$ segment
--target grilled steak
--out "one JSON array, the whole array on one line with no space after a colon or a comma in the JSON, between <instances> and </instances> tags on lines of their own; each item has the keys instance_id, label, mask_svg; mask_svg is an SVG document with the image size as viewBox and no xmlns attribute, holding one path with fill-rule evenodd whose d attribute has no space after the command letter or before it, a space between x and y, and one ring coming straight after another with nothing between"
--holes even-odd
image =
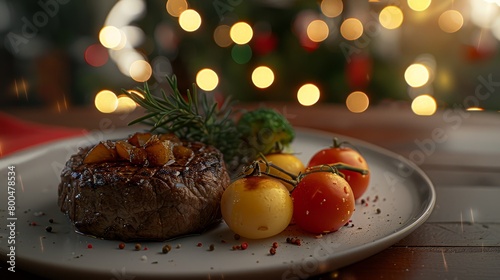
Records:
<instances>
[{"instance_id":1,"label":"grilled steak","mask_svg":"<svg viewBox=\"0 0 500 280\"><path fill-rule=\"evenodd\" d=\"M229 183L229 176L225 167L222 154L215 148L198 142L183 142L183 146L190 148L194 153L193 157L178 162L174 160L162 166L135 165L128 161L120 160L96 163L83 163L90 148L83 148L69 159L61 175L61 182L58 189L60 210L67 214L78 232L106 239L115 239L124 241L143 240L159 241L191 233L200 233L221 220L220 207L220 200L224 190Z\"/></svg>"}]
</instances>

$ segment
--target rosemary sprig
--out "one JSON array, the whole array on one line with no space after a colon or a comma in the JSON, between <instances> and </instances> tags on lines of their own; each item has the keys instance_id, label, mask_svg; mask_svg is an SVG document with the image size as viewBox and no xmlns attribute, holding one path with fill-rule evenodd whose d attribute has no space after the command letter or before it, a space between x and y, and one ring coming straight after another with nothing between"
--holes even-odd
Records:
<instances>
[{"instance_id":1,"label":"rosemary sprig","mask_svg":"<svg viewBox=\"0 0 500 280\"><path fill-rule=\"evenodd\" d=\"M224 155L224 160L228 163L230 167L237 168L241 156L238 150L241 143L241 136L233 119L232 101L228 97L219 109L218 103L213 98L209 98L206 94L199 94L194 83L191 91L187 90L185 99L179 90L177 79L175 75L171 77L167 77L172 93L167 95L164 90L161 90L161 98L152 94L146 82L143 88L137 88L138 91L143 94L144 98L133 92L122 90L125 94L146 110L146 114L128 124L143 123L151 127L151 132L170 133L174 133L180 138L190 141L199 141L217 147Z\"/></svg>"}]
</instances>

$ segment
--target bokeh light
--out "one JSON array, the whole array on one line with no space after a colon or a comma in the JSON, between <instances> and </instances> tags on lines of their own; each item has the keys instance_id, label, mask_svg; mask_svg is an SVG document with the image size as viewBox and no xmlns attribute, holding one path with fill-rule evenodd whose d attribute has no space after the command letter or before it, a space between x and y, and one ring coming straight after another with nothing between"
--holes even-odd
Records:
<instances>
[{"instance_id":1,"label":"bokeh light","mask_svg":"<svg viewBox=\"0 0 500 280\"><path fill-rule=\"evenodd\" d=\"M499 12L500 5L492 1L486 0L481 1L477 0L475 1L470 1L470 6L467 12L472 23L476 25L481 28L489 29L491 25L494 20L499 18L498 14Z\"/></svg>"},{"instance_id":2,"label":"bokeh light","mask_svg":"<svg viewBox=\"0 0 500 280\"><path fill-rule=\"evenodd\" d=\"M115 111L113 112L118 113L128 113L133 111L136 109L137 105L132 99L127 96L123 95L120 95L117 99L117 106Z\"/></svg>"},{"instance_id":3,"label":"bokeh light","mask_svg":"<svg viewBox=\"0 0 500 280\"><path fill-rule=\"evenodd\" d=\"M369 97L363 92L359 91L355 91L351 93L347 97L346 101L346 105L349 111L353 112L354 113L361 113L365 111L369 106Z\"/></svg>"},{"instance_id":4,"label":"bokeh light","mask_svg":"<svg viewBox=\"0 0 500 280\"><path fill-rule=\"evenodd\" d=\"M218 46L222 47L226 47L230 46L233 42L230 36L230 31L231 27L227 25L219 25L214 31L213 38L214 36L214 40Z\"/></svg>"},{"instance_id":5,"label":"bokeh light","mask_svg":"<svg viewBox=\"0 0 500 280\"><path fill-rule=\"evenodd\" d=\"M417 96L412 102L411 104L411 108L412 110L416 115L427 116L433 115L436 112L437 108L437 104L435 100L432 96L424 94L424 95Z\"/></svg>"},{"instance_id":6,"label":"bokeh light","mask_svg":"<svg viewBox=\"0 0 500 280\"><path fill-rule=\"evenodd\" d=\"M139 60L145 60L145 58L136 50L132 48L126 48L122 50L110 52L110 56L116 63L120 72L127 76L130 76L131 65L135 62Z\"/></svg>"},{"instance_id":7,"label":"bokeh light","mask_svg":"<svg viewBox=\"0 0 500 280\"><path fill-rule=\"evenodd\" d=\"M453 33L456 32L462 28L464 21L462 14L459 11L455 10L447 10L441 14L438 20L439 27L445 32L449 33Z\"/></svg>"},{"instance_id":8,"label":"bokeh light","mask_svg":"<svg viewBox=\"0 0 500 280\"><path fill-rule=\"evenodd\" d=\"M430 6L431 2L431 0L408 0L407 2L409 7L413 10L416 11L421 12L419 11L424 11Z\"/></svg>"},{"instance_id":9,"label":"bokeh light","mask_svg":"<svg viewBox=\"0 0 500 280\"><path fill-rule=\"evenodd\" d=\"M124 26L119 29L123 32L123 37L127 39L123 41L127 44L128 45L132 47L137 47L141 45L145 40L146 36L144 32L141 28L135 26L127 25L129 26ZM124 45L123 44L122 48L126 46Z\"/></svg>"},{"instance_id":10,"label":"bokeh light","mask_svg":"<svg viewBox=\"0 0 500 280\"><path fill-rule=\"evenodd\" d=\"M260 66L256 68L255 68L253 72L252 73L252 81L256 87L261 88L266 88L270 86L274 81L274 74L272 70L269 67L265 66Z\"/></svg>"},{"instance_id":11,"label":"bokeh light","mask_svg":"<svg viewBox=\"0 0 500 280\"><path fill-rule=\"evenodd\" d=\"M248 45L234 45L231 50L231 55L234 61L239 64L245 64L249 62L252 57L253 52L252 51L251 47Z\"/></svg>"},{"instance_id":12,"label":"bokeh light","mask_svg":"<svg viewBox=\"0 0 500 280\"><path fill-rule=\"evenodd\" d=\"M382 10L379 15L379 21L382 26L387 29L395 29L401 26L404 17L402 11L399 7L395 6L388 6L383 9Z\"/></svg>"},{"instance_id":13,"label":"bokeh light","mask_svg":"<svg viewBox=\"0 0 500 280\"><path fill-rule=\"evenodd\" d=\"M340 32L343 38L347 40L355 40L362 36L363 32L363 26L360 20L355 18L348 18L342 23L340 28Z\"/></svg>"},{"instance_id":14,"label":"bokeh light","mask_svg":"<svg viewBox=\"0 0 500 280\"><path fill-rule=\"evenodd\" d=\"M117 27L113 26L105 26L100 30L99 35L99 40L102 45L107 48L111 49L115 49L122 45L124 40L127 38L123 38L123 32L120 31Z\"/></svg>"},{"instance_id":15,"label":"bokeh light","mask_svg":"<svg viewBox=\"0 0 500 280\"><path fill-rule=\"evenodd\" d=\"M168 0L166 4L166 9L169 14L174 17L178 17L188 8L188 4L187 1L183 0Z\"/></svg>"},{"instance_id":16,"label":"bokeh light","mask_svg":"<svg viewBox=\"0 0 500 280\"><path fill-rule=\"evenodd\" d=\"M492 23L491 27L491 31L495 38L500 41L500 17L497 17Z\"/></svg>"},{"instance_id":17,"label":"bokeh light","mask_svg":"<svg viewBox=\"0 0 500 280\"><path fill-rule=\"evenodd\" d=\"M197 30L198 30L201 25L202 20L200 14L196 11L192 9L187 9L180 14L179 19L179 24L183 30L187 31L188 32L193 32Z\"/></svg>"},{"instance_id":18,"label":"bokeh light","mask_svg":"<svg viewBox=\"0 0 500 280\"><path fill-rule=\"evenodd\" d=\"M196 78L196 83L201 89L206 91L210 91L214 90L217 86L219 82L219 79L217 73L213 70L208 68L204 68L197 73Z\"/></svg>"},{"instance_id":19,"label":"bokeh light","mask_svg":"<svg viewBox=\"0 0 500 280\"><path fill-rule=\"evenodd\" d=\"M246 44L252 39L253 35L253 31L251 27L248 23L244 22L236 22L230 29L230 38L237 44L242 45Z\"/></svg>"},{"instance_id":20,"label":"bokeh light","mask_svg":"<svg viewBox=\"0 0 500 280\"><path fill-rule=\"evenodd\" d=\"M320 6L322 13L326 16L332 18L339 16L342 13L343 9L343 2L340 0L322 0Z\"/></svg>"},{"instance_id":21,"label":"bokeh light","mask_svg":"<svg viewBox=\"0 0 500 280\"><path fill-rule=\"evenodd\" d=\"M129 73L131 78L136 81L139 82L146 82L151 77L152 73L152 68L150 64L147 61L143 60L138 60L133 62L130 66Z\"/></svg>"},{"instance_id":22,"label":"bokeh light","mask_svg":"<svg viewBox=\"0 0 500 280\"><path fill-rule=\"evenodd\" d=\"M100 112L105 113L111 113L115 111L118 105L118 101L117 97L112 91L106 90L102 90L96 94L94 101L95 106Z\"/></svg>"},{"instance_id":23,"label":"bokeh light","mask_svg":"<svg viewBox=\"0 0 500 280\"><path fill-rule=\"evenodd\" d=\"M469 107L465 110L468 111L484 111L484 109L480 107Z\"/></svg>"},{"instance_id":24,"label":"bokeh light","mask_svg":"<svg viewBox=\"0 0 500 280\"><path fill-rule=\"evenodd\" d=\"M422 65L424 64L415 63L415 64L410 65L406 70L404 74L405 81L412 87L420 87L426 84L429 80L430 76L429 71L426 66Z\"/></svg>"},{"instance_id":25,"label":"bokeh light","mask_svg":"<svg viewBox=\"0 0 500 280\"><path fill-rule=\"evenodd\" d=\"M297 99L300 104L304 106L309 106L313 105L317 103L320 97L320 91L319 89L316 85L309 83L300 87L297 93Z\"/></svg>"},{"instance_id":26,"label":"bokeh light","mask_svg":"<svg viewBox=\"0 0 500 280\"><path fill-rule=\"evenodd\" d=\"M324 21L320 20L314 20L308 25L307 30L307 35L310 40L314 42L321 42L325 40L328 36L329 34L329 30L328 26Z\"/></svg>"},{"instance_id":27,"label":"bokeh light","mask_svg":"<svg viewBox=\"0 0 500 280\"><path fill-rule=\"evenodd\" d=\"M145 98L143 93L135 89L129 89L131 90L127 90L127 92L132 93L137 96L138 96L143 99Z\"/></svg>"},{"instance_id":28,"label":"bokeh light","mask_svg":"<svg viewBox=\"0 0 500 280\"><path fill-rule=\"evenodd\" d=\"M103 66L108 60L109 59L109 55L107 50L102 45L98 44L93 44L89 46L88 46L84 53L84 58L86 62L87 63L92 66L97 67Z\"/></svg>"}]
</instances>

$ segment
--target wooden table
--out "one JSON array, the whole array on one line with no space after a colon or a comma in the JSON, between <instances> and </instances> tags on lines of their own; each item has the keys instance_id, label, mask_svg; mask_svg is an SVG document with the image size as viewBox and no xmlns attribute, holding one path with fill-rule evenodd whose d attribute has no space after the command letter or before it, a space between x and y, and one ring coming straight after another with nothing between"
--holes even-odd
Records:
<instances>
[{"instance_id":1,"label":"wooden table","mask_svg":"<svg viewBox=\"0 0 500 280\"><path fill-rule=\"evenodd\" d=\"M295 104L248 104L249 108L264 105L275 108L285 115L295 126L312 128L354 137L381 146L412 160L429 175L435 186L437 194L436 207L427 222L393 246L367 259L313 279L499 279L500 271L500 112L468 112L455 109L445 109L430 117L415 116L408 107L386 106L372 107L363 114L350 113L340 105L318 105L311 107L302 107ZM99 130L104 121L116 127L124 126L140 113L103 115L90 108L75 108L70 111L58 112L43 109L6 111L23 119L48 124Z\"/></svg>"}]
</instances>

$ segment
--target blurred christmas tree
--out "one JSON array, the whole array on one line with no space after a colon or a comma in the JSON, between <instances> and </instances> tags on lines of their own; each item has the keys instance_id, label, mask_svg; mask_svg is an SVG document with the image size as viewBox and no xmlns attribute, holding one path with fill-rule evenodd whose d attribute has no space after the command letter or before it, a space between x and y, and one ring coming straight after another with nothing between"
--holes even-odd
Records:
<instances>
[{"instance_id":1,"label":"blurred christmas tree","mask_svg":"<svg viewBox=\"0 0 500 280\"><path fill-rule=\"evenodd\" d=\"M482 108L499 109L500 98L490 93L487 99L466 103L467 98L474 95L478 77L496 73L499 56L496 47L500 31L486 31L477 21L487 10L490 17L500 13L498 5L494 3L473 4L466 1L455 1L452 7L429 1L412 1L393 3L389 1L342 1L338 0L304 1L277 0L273 1L230 1L226 0L200 1L170 0L166 3L167 13L161 3L148 3L148 16L142 21L146 34L154 34L155 48L147 57L164 57L173 71L184 81L194 81L201 69L209 68L219 79L215 92L231 95L242 101L301 101L298 90L303 84L314 84L320 93L319 100L312 100L308 105L318 102L333 102L344 103L353 91L362 91L372 105L385 100L412 102L418 97L424 95L434 102L430 106L439 107L457 105L465 108L477 106ZM261 78L269 81L259 81L254 69L265 66L270 74ZM426 73L408 71L416 64L422 65ZM470 15L467 22L460 10L466 11L471 8L475 15ZM461 72L461 69L474 69L474 74ZM421 84L412 82L426 76ZM156 77L156 83L162 84L162 77ZM155 60L151 59L154 76ZM199 25L195 24L197 17L201 18Z\"/></svg>"},{"instance_id":2,"label":"blurred christmas tree","mask_svg":"<svg viewBox=\"0 0 500 280\"><path fill-rule=\"evenodd\" d=\"M0 100L3 105L30 103L67 106L67 102L78 105L91 104L100 90L111 89L119 97L121 88L131 89L147 81L153 91L168 87L166 75L177 74L181 88L188 89L194 81L203 91L212 92L219 98L230 95L243 102L277 101L296 102L306 106L327 102L343 103L353 112L361 112L376 103L423 106L425 114L432 114L438 108L453 107L500 110L500 77L498 43L500 39L500 2L491 0L420 1L328 0L306 1L282 0L263 1L223 0L201 1L172 0L164 1L122 0L113 3L96 1L59 3L55 0L27 3L10 0L8 5L11 22L10 27L3 30L5 46L16 46L18 41L8 39L26 29L26 17L38 30L19 54L10 48L0 51L4 64L2 77L8 79L2 87L9 96ZM57 4L58 11L49 16L48 4ZM47 70L50 66L57 70Z\"/></svg>"}]
</instances>

